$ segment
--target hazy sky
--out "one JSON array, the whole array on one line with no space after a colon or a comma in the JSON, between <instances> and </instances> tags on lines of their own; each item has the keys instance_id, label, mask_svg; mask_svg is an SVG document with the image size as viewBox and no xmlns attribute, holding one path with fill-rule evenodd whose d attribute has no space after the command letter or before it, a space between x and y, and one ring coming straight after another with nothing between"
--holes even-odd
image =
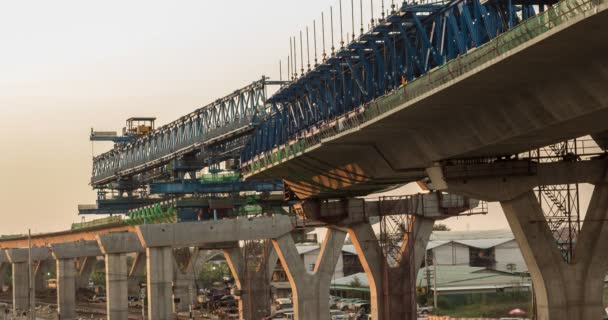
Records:
<instances>
[{"instance_id":1,"label":"hazy sky","mask_svg":"<svg viewBox=\"0 0 608 320\"><path fill-rule=\"evenodd\" d=\"M337 0L184 1L30 1L4 1L0 7L0 148L0 202L3 206L0 233L23 233L28 227L37 232L67 229L72 222L79 222L76 205L94 203L95 194L88 185L90 176L92 147L88 139L91 126L101 130L119 130L130 116L157 116L160 124L171 121L265 75L278 79L278 59L285 60L289 49L289 38L316 19L320 35L320 13L331 5L337 6ZM452 223L458 229L507 227L502 214L496 210L491 216L461 219ZM344 16L350 15L350 1L344 0ZM369 19L369 0L366 0L364 21ZM356 29L360 29L357 4ZM96 145L97 152L109 146ZM349 21L344 27L344 33L351 28ZM336 41L340 38L336 21ZM375 1L377 15L380 1ZM327 30L328 48L330 37Z\"/></svg>"}]
</instances>

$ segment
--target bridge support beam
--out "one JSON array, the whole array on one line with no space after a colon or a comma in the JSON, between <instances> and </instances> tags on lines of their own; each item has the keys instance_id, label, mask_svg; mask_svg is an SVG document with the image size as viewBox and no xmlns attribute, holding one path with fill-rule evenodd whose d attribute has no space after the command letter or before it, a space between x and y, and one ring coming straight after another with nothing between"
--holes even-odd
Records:
<instances>
[{"instance_id":1,"label":"bridge support beam","mask_svg":"<svg viewBox=\"0 0 608 320\"><path fill-rule=\"evenodd\" d=\"M173 253L171 247L152 247L146 248L147 258L147 284L148 308L149 320L165 320L173 318L172 293L173 267Z\"/></svg>"},{"instance_id":2,"label":"bridge support beam","mask_svg":"<svg viewBox=\"0 0 608 320\"><path fill-rule=\"evenodd\" d=\"M6 283L7 276L9 272L9 263L7 262L1 262L0 265L0 291L2 291Z\"/></svg>"},{"instance_id":3,"label":"bridge support beam","mask_svg":"<svg viewBox=\"0 0 608 320\"><path fill-rule=\"evenodd\" d=\"M75 259L71 258L66 259L56 259L57 275L57 301L59 318L63 320L76 320L76 314L75 308L76 304L76 274Z\"/></svg>"},{"instance_id":4,"label":"bridge support beam","mask_svg":"<svg viewBox=\"0 0 608 320\"><path fill-rule=\"evenodd\" d=\"M569 319L600 319L604 316L603 299L604 278L608 268L608 220L608 184L596 186L584 224L577 243L576 252L570 265L565 262L556 246L554 236L545 222L543 212L533 191L529 191L514 199L500 202L513 232L518 242L532 278L536 295L538 319L542 320Z\"/></svg>"},{"instance_id":5,"label":"bridge support beam","mask_svg":"<svg viewBox=\"0 0 608 320\"><path fill-rule=\"evenodd\" d=\"M608 269L608 162L604 160L593 160L573 163L568 162L545 164L538 164L534 175L513 175L503 174L518 166L517 162L483 165L479 168L469 166L466 171L473 174L484 168L485 172L502 173L495 177L470 177L461 176L462 168L443 170L428 170L434 185L439 185L453 193L458 193L492 201L499 201L521 250L531 276L534 287L537 306L537 320L593 319L601 319L604 313L602 300L603 296L604 278ZM576 249L569 264L565 261L557 247L555 238L547 224L543 211L532 189L538 185L565 184L571 183L593 183L595 187L581 231L577 240ZM458 178L451 178L449 172L459 172Z\"/></svg>"},{"instance_id":6,"label":"bridge support beam","mask_svg":"<svg viewBox=\"0 0 608 320\"><path fill-rule=\"evenodd\" d=\"M12 274L13 282L12 280L13 304L13 310L16 314L21 310L27 310L29 307L29 300L28 283L29 279L28 274L28 266L26 262L18 262L12 264Z\"/></svg>"},{"instance_id":7,"label":"bridge support beam","mask_svg":"<svg viewBox=\"0 0 608 320\"><path fill-rule=\"evenodd\" d=\"M346 232L336 229L328 229L324 240L312 275L307 272L298 252L291 234L287 234L271 241L286 272L292 289L294 310L296 320L327 320L329 317L329 299L330 283L338 260L340 256L346 235Z\"/></svg>"},{"instance_id":8,"label":"bridge support beam","mask_svg":"<svg viewBox=\"0 0 608 320\"><path fill-rule=\"evenodd\" d=\"M13 311L15 312L27 310L30 304L29 297L29 272L27 263L28 263L29 249L19 248L21 249L7 249L5 253L12 266L13 290ZM33 247L31 252L32 254L32 262L49 260L52 257L49 249L45 247Z\"/></svg>"},{"instance_id":9,"label":"bridge support beam","mask_svg":"<svg viewBox=\"0 0 608 320\"><path fill-rule=\"evenodd\" d=\"M262 256L259 262L259 265L255 266L255 270L247 270L248 266L243 253L242 248L238 247L238 243L235 243L235 247L224 249L224 254L236 284L237 288L241 293L238 299L239 315L239 319L261 319L269 315L271 307L270 304L271 299L270 294L270 280L278 259L277 251L271 246L262 249Z\"/></svg>"},{"instance_id":10,"label":"bridge support beam","mask_svg":"<svg viewBox=\"0 0 608 320\"><path fill-rule=\"evenodd\" d=\"M56 260L57 274L57 294L58 312L61 320L72 320L76 319L76 293L78 272L76 266L76 259L84 257L94 257L102 255L99 247L96 241L90 240L88 241L82 241L59 243L51 244L53 255Z\"/></svg>"},{"instance_id":11,"label":"bridge support beam","mask_svg":"<svg viewBox=\"0 0 608 320\"><path fill-rule=\"evenodd\" d=\"M372 319L386 320L393 319L416 319L416 297L415 284L417 272L424 259L426 248L435 220L420 217L416 217L403 241L401 256L397 258L396 265L390 266L370 223L361 223L348 227L348 233L357 251L358 256L367 275L370 287L371 303L371 313Z\"/></svg>"},{"instance_id":12,"label":"bridge support beam","mask_svg":"<svg viewBox=\"0 0 608 320\"><path fill-rule=\"evenodd\" d=\"M105 255L106 279L107 316L107 320L128 320L128 296L127 273L127 258L126 253L110 253Z\"/></svg>"},{"instance_id":13,"label":"bridge support beam","mask_svg":"<svg viewBox=\"0 0 608 320\"><path fill-rule=\"evenodd\" d=\"M102 252L105 256L106 280L107 302L107 314L108 320L128 320L128 277L127 254L134 252L143 253L143 248L140 243L139 239L135 233L116 233L114 234L104 234L96 236L97 242Z\"/></svg>"}]
</instances>

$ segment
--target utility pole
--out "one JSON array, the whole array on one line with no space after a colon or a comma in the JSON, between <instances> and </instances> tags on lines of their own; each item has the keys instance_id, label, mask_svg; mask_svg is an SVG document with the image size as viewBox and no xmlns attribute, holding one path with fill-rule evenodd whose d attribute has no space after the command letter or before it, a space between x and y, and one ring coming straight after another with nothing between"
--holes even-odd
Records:
<instances>
[{"instance_id":1,"label":"utility pole","mask_svg":"<svg viewBox=\"0 0 608 320\"><path fill-rule=\"evenodd\" d=\"M33 277L32 258L32 250L31 235L31 231L32 230L28 229L28 273L29 295L29 317L31 320L35 320L35 294Z\"/></svg>"},{"instance_id":2,"label":"utility pole","mask_svg":"<svg viewBox=\"0 0 608 320\"><path fill-rule=\"evenodd\" d=\"M438 298L437 285L437 261L435 256L433 254L433 269L434 275L433 280L434 280L433 284L434 288L433 292L434 302L434 310L436 310L438 305L437 302Z\"/></svg>"},{"instance_id":3,"label":"utility pole","mask_svg":"<svg viewBox=\"0 0 608 320\"><path fill-rule=\"evenodd\" d=\"M426 250L425 253L425 263L426 283L426 291L425 293L427 306L430 295L431 287L431 271L429 268L429 263L428 250Z\"/></svg>"}]
</instances>

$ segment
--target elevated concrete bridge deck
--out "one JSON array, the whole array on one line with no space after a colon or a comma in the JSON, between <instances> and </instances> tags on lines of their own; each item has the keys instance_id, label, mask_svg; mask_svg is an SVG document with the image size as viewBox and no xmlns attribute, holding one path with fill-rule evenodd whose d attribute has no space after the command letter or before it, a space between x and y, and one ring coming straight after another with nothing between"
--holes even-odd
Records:
<instances>
[{"instance_id":1,"label":"elevated concrete bridge deck","mask_svg":"<svg viewBox=\"0 0 608 320\"><path fill-rule=\"evenodd\" d=\"M300 198L362 195L426 177L425 168L438 161L459 158L511 155L566 140L608 130L608 93L605 89L608 82L608 43L605 36L608 25L608 1L573 0L560 2L548 11L528 20L507 33L383 97L333 123L331 128L321 128L316 135L310 135L271 153L259 156L244 166L247 179L284 177L286 182Z\"/></svg>"}]
</instances>

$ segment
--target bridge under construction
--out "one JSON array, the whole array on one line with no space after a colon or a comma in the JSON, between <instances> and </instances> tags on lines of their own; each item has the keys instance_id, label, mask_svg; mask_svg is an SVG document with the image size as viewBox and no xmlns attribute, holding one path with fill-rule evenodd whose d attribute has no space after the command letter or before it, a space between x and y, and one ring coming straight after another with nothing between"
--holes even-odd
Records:
<instances>
[{"instance_id":1,"label":"bridge under construction","mask_svg":"<svg viewBox=\"0 0 608 320\"><path fill-rule=\"evenodd\" d=\"M295 320L329 319L329 290L336 259L348 235L370 282L372 319L416 319L415 281L435 221L460 215L486 213L485 201L500 202L525 259L535 290L536 320L602 319L604 278L608 270L608 153L608 67L606 33L608 26L608 0L454 0L450 1L393 3L372 19L368 31L354 29L355 6L351 0L352 31L344 39L341 1L339 11L340 43L334 45L334 14L313 23L312 38L308 29L290 40L287 77L276 82L264 77L170 123L157 127L155 117L128 118L122 132L91 130L90 141L113 141L113 149L94 157L90 184L97 193L97 203L77 208L83 217L106 215L110 216L71 225L70 231L0 238L0 274L12 270L13 306L15 313L31 309L42 267L28 272L28 264L56 266L58 312L62 320L75 320L75 289L90 276L91 262L98 257L105 259L108 320L128 319L128 279L146 274L147 319L168 320L194 304L192 263L204 250L222 250L237 285L239 319L261 319L269 314L270 271L279 261L287 275L292 290ZM316 228L327 229L313 273L307 272L296 249L297 239ZM369 196L417 181L426 193L393 197ZM584 182L595 186L586 215L580 212L577 186ZM253 253L246 251L250 242L266 248ZM127 269L127 254L137 257L132 269ZM326 28L331 30L331 47L326 47ZM372 227L376 222L382 225L378 236ZM188 256L174 254L188 247Z\"/></svg>"}]
</instances>

